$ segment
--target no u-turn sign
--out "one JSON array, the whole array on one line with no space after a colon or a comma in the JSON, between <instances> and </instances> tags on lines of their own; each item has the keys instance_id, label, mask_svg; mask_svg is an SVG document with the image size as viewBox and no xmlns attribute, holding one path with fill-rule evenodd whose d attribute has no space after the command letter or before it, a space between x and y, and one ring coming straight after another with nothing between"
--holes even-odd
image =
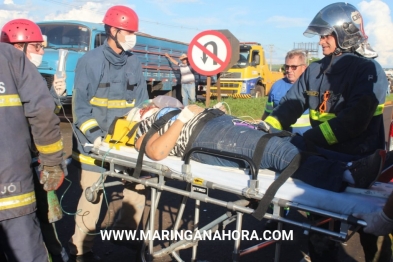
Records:
<instances>
[{"instance_id":1,"label":"no u-turn sign","mask_svg":"<svg viewBox=\"0 0 393 262\"><path fill-rule=\"evenodd\" d=\"M188 57L192 68L200 74L208 76L212 76L226 70L238 60L239 54L239 41L227 30L209 30L200 33L194 37L189 46L188 51ZM236 54L232 60L234 53Z\"/></svg>"}]
</instances>

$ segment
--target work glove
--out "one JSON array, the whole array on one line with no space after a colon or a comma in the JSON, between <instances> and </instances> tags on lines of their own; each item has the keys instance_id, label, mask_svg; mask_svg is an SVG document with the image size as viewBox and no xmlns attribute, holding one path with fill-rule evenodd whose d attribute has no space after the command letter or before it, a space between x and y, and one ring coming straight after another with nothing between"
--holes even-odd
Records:
<instances>
[{"instance_id":1,"label":"work glove","mask_svg":"<svg viewBox=\"0 0 393 262\"><path fill-rule=\"evenodd\" d=\"M371 213L354 213L353 216L363 220L367 223L367 226L362 230L366 233L375 234L373 235L381 236L386 235L393 232L393 219L391 219L385 215L385 213L381 210L382 211Z\"/></svg>"},{"instance_id":2,"label":"work glove","mask_svg":"<svg viewBox=\"0 0 393 262\"><path fill-rule=\"evenodd\" d=\"M93 147L97 149L99 148L102 142L102 137L100 136L96 138L93 144Z\"/></svg>"},{"instance_id":3,"label":"work glove","mask_svg":"<svg viewBox=\"0 0 393 262\"><path fill-rule=\"evenodd\" d=\"M57 190L61 185L63 182L65 176L64 173L63 168L64 164L60 164L60 165L51 166L41 165L39 170L41 171L40 174L40 183L44 185L43 188L47 191Z\"/></svg>"},{"instance_id":4,"label":"work glove","mask_svg":"<svg viewBox=\"0 0 393 262\"><path fill-rule=\"evenodd\" d=\"M65 95L66 85L65 81L65 77L59 78L58 79L56 75L54 75L54 80L53 84L54 88L55 91L58 96L62 96Z\"/></svg>"},{"instance_id":5,"label":"work glove","mask_svg":"<svg viewBox=\"0 0 393 262\"><path fill-rule=\"evenodd\" d=\"M263 131L267 133L270 133L271 126L267 123L264 121L262 120L258 123L257 128L257 129Z\"/></svg>"}]
</instances>

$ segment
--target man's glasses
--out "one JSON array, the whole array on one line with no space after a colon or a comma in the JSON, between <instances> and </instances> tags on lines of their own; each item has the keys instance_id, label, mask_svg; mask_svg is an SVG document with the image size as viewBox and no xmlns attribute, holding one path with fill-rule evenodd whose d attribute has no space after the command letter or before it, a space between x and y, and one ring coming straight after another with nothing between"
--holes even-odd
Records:
<instances>
[{"instance_id":1,"label":"man's glasses","mask_svg":"<svg viewBox=\"0 0 393 262\"><path fill-rule=\"evenodd\" d=\"M296 68L303 65L305 64L295 65L287 65L285 64L284 66L286 71L287 70L290 68L293 70L294 70L298 69Z\"/></svg>"},{"instance_id":2,"label":"man's glasses","mask_svg":"<svg viewBox=\"0 0 393 262\"><path fill-rule=\"evenodd\" d=\"M34 46L36 52L38 52L43 48L45 47L41 44L37 43L38 44L30 44L28 45Z\"/></svg>"}]
</instances>

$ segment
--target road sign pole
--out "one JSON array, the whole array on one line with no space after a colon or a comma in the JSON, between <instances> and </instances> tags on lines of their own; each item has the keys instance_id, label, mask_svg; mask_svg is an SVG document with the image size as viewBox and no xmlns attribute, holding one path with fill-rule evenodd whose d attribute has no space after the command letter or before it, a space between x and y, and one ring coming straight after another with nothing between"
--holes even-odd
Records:
<instances>
[{"instance_id":1,"label":"road sign pole","mask_svg":"<svg viewBox=\"0 0 393 262\"><path fill-rule=\"evenodd\" d=\"M210 103L210 97L211 93L210 89L211 85L211 77L209 76L207 76L207 80L206 95L205 106L208 107L209 107Z\"/></svg>"},{"instance_id":2,"label":"road sign pole","mask_svg":"<svg viewBox=\"0 0 393 262\"><path fill-rule=\"evenodd\" d=\"M216 84L217 90L217 99L219 103L221 100L221 96L220 81L220 73L218 73L217 76L217 80Z\"/></svg>"}]
</instances>

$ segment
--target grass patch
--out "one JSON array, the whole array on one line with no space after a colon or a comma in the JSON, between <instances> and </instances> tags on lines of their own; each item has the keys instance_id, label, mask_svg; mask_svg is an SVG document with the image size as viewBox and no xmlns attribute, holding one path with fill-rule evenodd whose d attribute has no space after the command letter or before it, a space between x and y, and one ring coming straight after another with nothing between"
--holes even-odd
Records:
<instances>
[{"instance_id":1,"label":"grass patch","mask_svg":"<svg viewBox=\"0 0 393 262\"><path fill-rule=\"evenodd\" d=\"M264 111L265 105L268 97L261 97L259 98L242 99L238 98L222 98L220 102L226 103L227 113L235 116L244 118L246 117L251 118L257 120L261 119L261 117ZM219 102L214 99L210 99L210 108ZM205 102L197 102L197 104L202 107L205 107Z\"/></svg>"},{"instance_id":2,"label":"grass patch","mask_svg":"<svg viewBox=\"0 0 393 262\"><path fill-rule=\"evenodd\" d=\"M228 114L239 117L245 118L245 116L250 117L253 119L257 120L261 119L261 117L264 111L265 105L268 97L261 97L259 98L251 98L247 99L233 98L222 98L221 101L226 103L229 107ZM393 93L386 96L386 102L393 102ZM210 107L214 106L218 101L214 99L210 99ZM205 102L197 102L197 104L202 107L205 107Z\"/></svg>"}]
</instances>

